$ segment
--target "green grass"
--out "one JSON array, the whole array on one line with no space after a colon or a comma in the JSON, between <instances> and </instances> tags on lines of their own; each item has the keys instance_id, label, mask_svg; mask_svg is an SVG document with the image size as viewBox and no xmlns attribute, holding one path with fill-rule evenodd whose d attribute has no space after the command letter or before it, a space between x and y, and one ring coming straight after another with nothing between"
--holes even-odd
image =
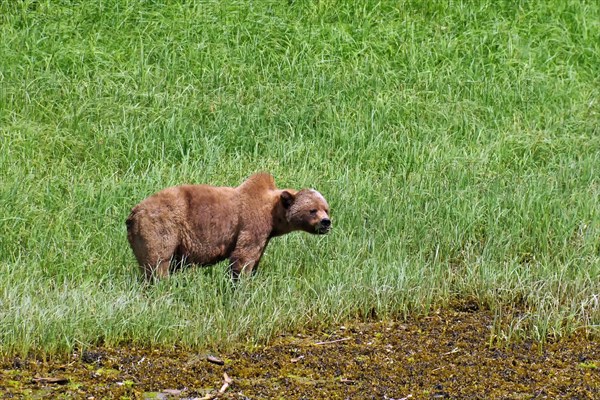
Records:
<instances>
[{"instance_id":1,"label":"green grass","mask_svg":"<svg viewBox=\"0 0 600 400\"><path fill-rule=\"evenodd\" d=\"M223 348L235 343L259 343L283 331L375 315L382 318L425 313L458 297L474 299L510 325L497 325L490 334L502 338L563 336L583 328L599 331L600 319L600 6L594 1L467 2L375 1L231 1L169 2L132 0L74 1L26 0L0 3L0 351L5 354L39 351L53 353L98 343L180 344L201 348ZM323 238L297 233L272 241L257 276L231 291L226 264L183 272L149 289L140 284L137 266L126 241L124 221L131 207L149 194L170 185L192 182L234 186L259 169L272 172L280 187L315 187L329 199L334 217L334 232Z\"/></svg>"}]
</instances>

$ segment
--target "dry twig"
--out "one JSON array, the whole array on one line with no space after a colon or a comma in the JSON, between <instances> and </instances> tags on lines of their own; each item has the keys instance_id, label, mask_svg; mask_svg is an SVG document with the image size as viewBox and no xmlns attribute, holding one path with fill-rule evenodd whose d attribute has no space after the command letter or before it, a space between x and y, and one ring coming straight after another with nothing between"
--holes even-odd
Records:
<instances>
[{"instance_id":1,"label":"dry twig","mask_svg":"<svg viewBox=\"0 0 600 400\"><path fill-rule=\"evenodd\" d=\"M226 373L223 374L224 382L222 386L217 393L212 394L208 394L201 398L198 399L200 400L212 400L217 398L223 395L227 389L233 381Z\"/></svg>"},{"instance_id":2,"label":"dry twig","mask_svg":"<svg viewBox=\"0 0 600 400\"><path fill-rule=\"evenodd\" d=\"M442 354L443 356L453 354L458 352L461 350L457 347L454 348L454 349L448 352Z\"/></svg>"},{"instance_id":3,"label":"dry twig","mask_svg":"<svg viewBox=\"0 0 600 400\"><path fill-rule=\"evenodd\" d=\"M214 356L210 355L206 357L207 361L212 363L215 364L220 365L224 365L224 361Z\"/></svg>"},{"instance_id":4,"label":"dry twig","mask_svg":"<svg viewBox=\"0 0 600 400\"><path fill-rule=\"evenodd\" d=\"M33 377L32 382L36 383L49 384L65 384L69 382L69 379L65 377L53 378L55 377L40 377L38 378L34 378Z\"/></svg>"},{"instance_id":5,"label":"dry twig","mask_svg":"<svg viewBox=\"0 0 600 400\"><path fill-rule=\"evenodd\" d=\"M314 343L314 345L321 345L335 343L349 340L352 338L348 337L347 338L343 338L335 340L319 342Z\"/></svg>"}]
</instances>

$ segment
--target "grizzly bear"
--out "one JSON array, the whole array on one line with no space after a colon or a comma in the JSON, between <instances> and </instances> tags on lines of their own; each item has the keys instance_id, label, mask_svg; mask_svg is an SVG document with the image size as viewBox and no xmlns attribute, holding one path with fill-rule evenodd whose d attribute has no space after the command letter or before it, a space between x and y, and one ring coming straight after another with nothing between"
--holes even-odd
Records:
<instances>
[{"instance_id":1,"label":"grizzly bear","mask_svg":"<svg viewBox=\"0 0 600 400\"><path fill-rule=\"evenodd\" d=\"M270 239L293 231L300 230L315 234L327 234L332 227L328 203L320 193L312 189L293 190L289 189L281 190L276 188L273 177L265 172L253 175L238 187L218 187L206 185L184 185L167 188L147 198L134 207L126 221L129 243L147 281L168 276L173 267L190 264L210 265L228 258L233 280L237 279L242 273L248 274L256 271L260 260Z\"/></svg>"}]
</instances>

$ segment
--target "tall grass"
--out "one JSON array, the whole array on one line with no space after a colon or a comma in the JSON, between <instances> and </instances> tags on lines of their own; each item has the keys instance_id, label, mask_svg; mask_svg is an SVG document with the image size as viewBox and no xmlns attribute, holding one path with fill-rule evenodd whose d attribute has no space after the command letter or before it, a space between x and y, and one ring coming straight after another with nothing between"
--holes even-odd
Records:
<instances>
[{"instance_id":1,"label":"tall grass","mask_svg":"<svg viewBox=\"0 0 600 400\"><path fill-rule=\"evenodd\" d=\"M406 316L446 305L452 298L470 298L493 310L500 320L519 310L508 330L496 330L499 336L559 336L600 325L600 7L595 1L465 2L376 1L146 2L136 0L70 1L39 0L0 3L0 350L6 354L40 350L52 353L97 343L181 344L201 348L261 342L278 333L311 324L329 324L353 318ZM272 241L257 276L231 289L225 264L183 272L148 289L140 284L136 265L125 238L124 220L133 204L165 186L190 182L235 185L259 169L273 172L280 187L315 187L325 194L333 209L334 231L324 238L295 234Z\"/></svg>"}]
</instances>

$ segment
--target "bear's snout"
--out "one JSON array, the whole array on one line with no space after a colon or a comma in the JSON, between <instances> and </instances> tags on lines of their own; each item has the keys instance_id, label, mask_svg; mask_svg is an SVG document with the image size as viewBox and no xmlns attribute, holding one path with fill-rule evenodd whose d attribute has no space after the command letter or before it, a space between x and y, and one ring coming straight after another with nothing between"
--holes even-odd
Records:
<instances>
[{"instance_id":1,"label":"bear's snout","mask_svg":"<svg viewBox=\"0 0 600 400\"><path fill-rule=\"evenodd\" d=\"M327 233L330 231L331 227L331 220L328 218L323 218L319 223L317 227L317 229L318 233L323 234Z\"/></svg>"}]
</instances>

